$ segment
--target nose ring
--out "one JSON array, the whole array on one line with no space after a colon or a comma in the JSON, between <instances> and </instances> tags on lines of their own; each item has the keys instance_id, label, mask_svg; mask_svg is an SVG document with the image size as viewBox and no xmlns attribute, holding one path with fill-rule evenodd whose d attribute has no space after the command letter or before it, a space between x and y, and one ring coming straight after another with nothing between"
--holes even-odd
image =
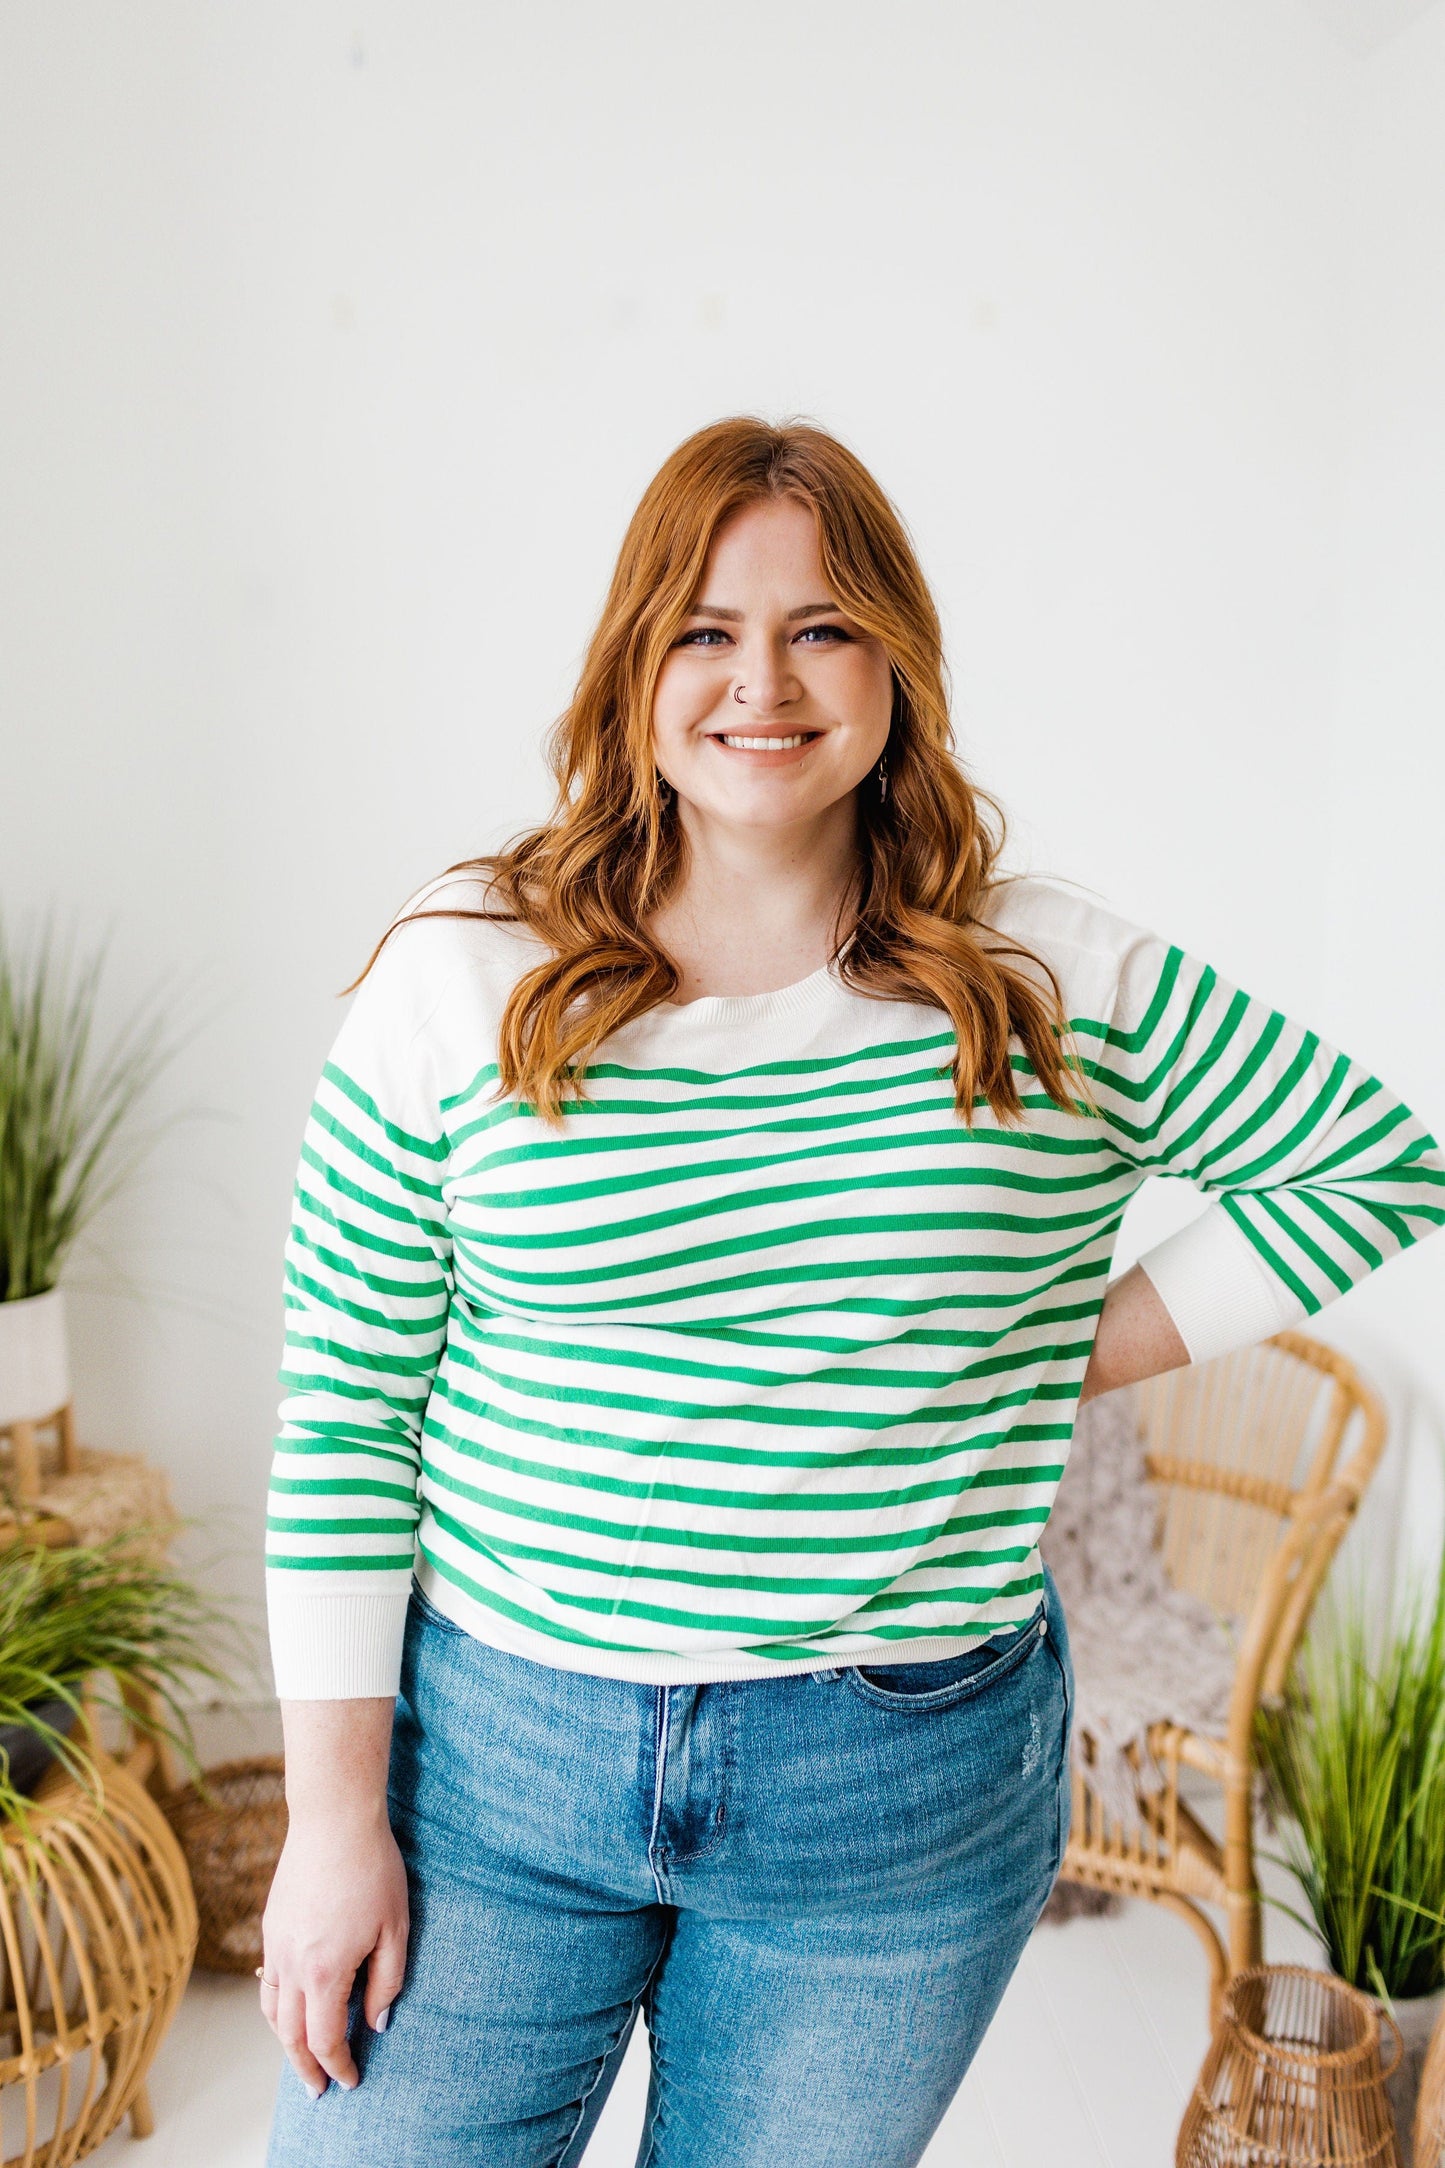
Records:
<instances>
[{"instance_id":1,"label":"nose ring","mask_svg":"<svg viewBox=\"0 0 1445 2168\"><path fill-rule=\"evenodd\" d=\"M733 698L740 704L746 704L743 700L743 688L739 686L734 688Z\"/></svg>"}]
</instances>

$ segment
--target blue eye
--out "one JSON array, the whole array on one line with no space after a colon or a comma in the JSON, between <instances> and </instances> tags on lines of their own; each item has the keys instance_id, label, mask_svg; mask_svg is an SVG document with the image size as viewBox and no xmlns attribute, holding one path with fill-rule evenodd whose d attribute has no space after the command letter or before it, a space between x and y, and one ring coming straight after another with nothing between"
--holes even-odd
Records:
<instances>
[{"instance_id":1,"label":"blue eye","mask_svg":"<svg viewBox=\"0 0 1445 2168\"><path fill-rule=\"evenodd\" d=\"M803 628L796 637L806 644L849 643L853 636L836 625L815 625ZM718 627L700 627L681 635L675 645L680 646L694 646L702 649L713 648L717 643L728 641L731 637ZM822 635L821 643L815 639L815 635Z\"/></svg>"}]
</instances>

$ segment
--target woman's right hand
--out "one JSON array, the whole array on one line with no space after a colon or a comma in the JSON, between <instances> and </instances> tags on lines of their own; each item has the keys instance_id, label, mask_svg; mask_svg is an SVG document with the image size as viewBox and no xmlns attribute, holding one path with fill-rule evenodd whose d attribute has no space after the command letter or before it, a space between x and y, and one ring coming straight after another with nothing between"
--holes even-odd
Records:
<instances>
[{"instance_id":1,"label":"woman's right hand","mask_svg":"<svg viewBox=\"0 0 1445 2168\"><path fill-rule=\"evenodd\" d=\"M263 1914L262 2011L303 2083L319 2098L331 2077L348 2090L361 2081L347 2037L349 1999L359 1966L368 1965L363 2007L366 2023L383 2031L404 1976L409 1925L407 1872L388 1819L384 1769L393 1709L392 1701L351 1701L281 1704L286 1734L288 1832Z\"/></svg>"}]
</instances>

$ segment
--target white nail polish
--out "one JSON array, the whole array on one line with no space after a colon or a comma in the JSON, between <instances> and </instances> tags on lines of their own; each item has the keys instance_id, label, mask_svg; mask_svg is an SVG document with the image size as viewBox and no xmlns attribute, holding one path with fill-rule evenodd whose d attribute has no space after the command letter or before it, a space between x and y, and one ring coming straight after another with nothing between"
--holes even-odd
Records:
<instances>
[{"instance_id":1,"label":"white nail polish","mask_svg":"<svg viewBox=\"0 0 1445 2168\"><path fill-rule=\"evenodd\" d=\"M308 2081L302 2081L306 2083L306 2089L314 2100L322 2097L325 2088L314 2085Z\"/></svg>"},{"instance_id":2,"label":"white nail polish","mask_svg":"<svg viewBox=\"0 0 1445 2168\"><path fill-rule=\"evenodd\" d=\"M390 2018L392 2005L388 2004L379 2014L373 2029L377 2033L383 2032L387 2027Z\"/></svg>"}]
</instances>

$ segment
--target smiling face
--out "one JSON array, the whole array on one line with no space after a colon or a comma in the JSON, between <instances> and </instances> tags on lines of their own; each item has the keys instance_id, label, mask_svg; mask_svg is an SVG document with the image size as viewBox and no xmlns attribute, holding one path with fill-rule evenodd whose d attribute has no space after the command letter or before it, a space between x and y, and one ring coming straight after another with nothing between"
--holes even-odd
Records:
<instances>
[{"instance_id":1,"label":"smiling face","mask_svg":"<svg viewBox=\"0 0 1445 2168\"><path fill-rule=\"evenodd\" d=\"M684 820L701 817L744 826L783 826L818 818L852 795L887 743L893 698L891 663L882 644L837 606L821 566L816 520L808 505L782 497L745 505L718 528L691 612L670 647L657 681L653 711L654 757L660 773L674 786Z\"/></svg>"}]
</instances>

